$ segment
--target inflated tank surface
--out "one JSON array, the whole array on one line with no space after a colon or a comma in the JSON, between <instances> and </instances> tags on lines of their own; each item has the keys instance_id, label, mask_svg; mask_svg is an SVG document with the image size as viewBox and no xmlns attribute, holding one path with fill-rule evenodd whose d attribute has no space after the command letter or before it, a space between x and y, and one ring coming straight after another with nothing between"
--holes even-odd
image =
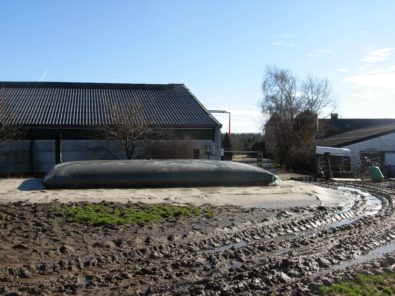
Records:
<instances>
[{"instance_id":1,"label":"inflated tank surface","mask_svg":"<svg viewBox=\"0 0 395 296\"><path fill-rule=\"evenodd\" d=\"M53 170L46 176L43 182L46 187L51 188L127 188L150 187L182 187L215 186L245 186L268 185L278 179L274 175L267 171L257 167L245 164L225 161L199 160L97 160L93 161L78 161L63 163L55 166Z\"/></svg>"}]
</instances>

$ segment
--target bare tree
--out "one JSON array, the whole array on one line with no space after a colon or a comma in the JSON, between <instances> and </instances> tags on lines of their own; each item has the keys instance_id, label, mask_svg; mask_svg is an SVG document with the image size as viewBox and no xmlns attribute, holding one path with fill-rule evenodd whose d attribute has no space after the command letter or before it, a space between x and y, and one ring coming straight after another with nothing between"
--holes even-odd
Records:
<instances>
[{"instance_id":1,"label":"bare tree","mask_svg":"<svg viewBox=\"0 0 395 296\"><path fill-rule=\"evenodd\" d=\"M137 104L129 105L125 107L115 103L110 103L107 107L108 112L107 116L109 123L99 127L101 137L107 140L113 140L119 142L124 153L127 159L132 159L136 152L136 148L140 145L149 137L153 135L153 130L149 123L146 122L143 115L144 110L142 106Z\"/></svg>"},{"instance_id":2,"label":"bare tree","mask_svg":"<svg viewBox=\"0 0 395 296\"><path fill-rule=\"evenodd\" d=\"M297 80L295 75L288 70L280 69L274 66L267 67L262 87L264 98L261 102L261 107L263 112L267 112L271 115L274 113L283 118L290 119L294 118L300 111L302 107L302 99L297 94Z\"/></svg>"},{"instance_id":3,"label":"bare tree","mask_svg":"<svg viewBox=\"0 0 395 296\"><path fill-rule=\"evenodd\" d=\"M23 157L22 153L18 149L18 145L12 145L14 141L22 139L26 130L26 127L24 128L15 121L12 103L8 96L8 89L0 87L0 170L2 175L9 175L15 173L13 164L11 165L13 156Z\"/></svg>"},{"instance_id":4,"label":"bare tree","mask_svg":"<svg viewBox=\"0 0 395 296\"><path fill-rule=\"evenodd\" d=\"M17 124L13 122L12 113L12 109L7 98L7 94L5 89L0 89L0 147L3 146L20 137L20 133L21 129Z\"/></svg>"},{"instance_id":5,"label":"bare tree","mask_svg":"<svg viewBox=\"0 0 395 296\"><path fill-rule=\"evenodd\" d=\"M145 145L146 153L146 157L154 159L189 159L193 158L193 150L194 148L193 141L189 140L178 140L171 138L165 139L161 138L153 141L152 140L148 141L147 145Z\"/></svg>"},{"instance_id":6,"label":"bare tree","mask_svg":"<svg viewBox=\"0 0 395 296\"><path fill-rule=\"evenodd\" d=\"M312 148L317 130L316 115L320 113L324 108L334 104L329 83L326 79L320 79L309 76L300 83L298 79L291 71L277 68L276 66L269 66L266 70L262 88L264 97L260 104L262 112L270 115L270 118L266 125L266 136L267 142L271 145L271 149L273 156L279 163L287 165L301 163L294 160L297 155L304 155L311 154ZM306 135L306 125L310 132ZM300 150L309 150L308 154ZM307 162L304 158L303 163Z\"/></svg>"},{"instance_id":7,"label":"bare tree","mask_svg":"<svg viewBox=\"0 0 395 296\"><path fill-rule=\"evenodd\" d=\"M4 146L8 144L14 140L19 139L21 136L21 131L19 127L19 126L7 124L1 124L0 122L0 147ZM0 120L1 122L1 118Z\"/></svg>"},{"instance_id":8,"label":"bare tree","mask_svg":"<svg viewBox=\"0 0 395 296\"><path fill-rule=\"evenodd\" d=\"M271 115L275 113L280 117L292 120L300 113L307 110L317 113L320 113L325 107L334 106L334 100L329 82L327 79L321 79L311 76L306 77L303 81L299 83L298 79L291 71L277 68L276 66L268 66L266 70L262 88L264 97L260 104L263 112Z\"/></svg>"},{"instance_id":9,"label":"bare tree","mask_svg":"<svg viewBox=\"0 0 395 296\"><path fill-rule=\"evenodd\" d=\"M335 101L333 97L330 85L327 79L321 79L309 76L301 83L301 92L302 106L305 110L309 110L318 114L322 112L327 107L335 108Z\"/></svg>"}]
</instances>

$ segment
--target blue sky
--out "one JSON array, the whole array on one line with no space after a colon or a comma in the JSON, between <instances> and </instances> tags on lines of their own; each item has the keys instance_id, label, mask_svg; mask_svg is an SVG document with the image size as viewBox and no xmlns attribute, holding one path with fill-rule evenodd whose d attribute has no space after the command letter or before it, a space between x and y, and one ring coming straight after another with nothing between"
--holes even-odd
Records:
<instances>
[{"instance_id":1,"label":"blue sky","mask_svg":"<svg viewBox=\"0 0 395 296\"><path fill-rule=\"evenodd\" d=\"M308 74L329 78L337 101L337 111L340 117L395 117L395 1L342 0L246 1L217 0L195 1L119 1L115 0L13 1L1 0L0 5L1 16L0 21L0 81L69 81L147 83L184 83L202 102L208 109L224 109L232 112L232 132L253 132L261 130L263 120L257 104L262 97L261 86L266 65L274 65L289 69L301 77ZM227 116L216 115L224 124L223 132L227 130Z\"/></svg>"}]
</instances>

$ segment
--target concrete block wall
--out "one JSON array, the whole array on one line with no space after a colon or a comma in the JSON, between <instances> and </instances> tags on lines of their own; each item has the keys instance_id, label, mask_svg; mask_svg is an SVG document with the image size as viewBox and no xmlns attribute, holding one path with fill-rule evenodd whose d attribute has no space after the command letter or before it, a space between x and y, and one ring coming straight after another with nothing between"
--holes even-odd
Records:
<instances>
[{"instance_id":1,"label":"concrete block wall","mask_svg":"<svg viewBox=\"0 0 395 296\"><path fill-rule=\"evenodd\" d=\"M358 173L360 169L361 165L360 154L364 152L378 152L395 151L395 133L385 135L361 142L349 145L343 147L351 150L351 170L356 173Z\"/></svg>"},{"instance_id":2,"label":"concrete block wall","mask_svg":"<svg viewBox=\"0 0 395 296\"><path fill-rule=\"evenodd\" d=\"M125 155L119 143L115 141L93 140L62 140L62 162L81 160L112 159L125 159ZM191 140L191 150L196 149L200 149L200 159L218 159L215 142L210 140ZM135 153L136 158L144 158L144 147L139 145ZM208 146L211 153L206 153ZM161 141L155 144L157 145L161 145ZM191 151L191 155L193 155L193 151Z\"/></svg>"},{"instance_id":3,"label":"concrete block wall","mask_svg":"<svg viewBox=\"0 0 395 296\"><path fill-rule=\"evenodd\" d=\"M13 141L6 145L0 147L0 175L18 175L29 174L33 171L35 173L46 173L52 170L55 165L55 140L34 140L33 145L33 169L31 162L31 144L30 140ZM125 159L124 153L119 143L115 141L83 140L63 140L61 146L62 162L85 160ZM214 141L208 140L191 140L191 146L187 149L200 149L200 159L218 159L216 146ZM136 151L137 158L144 158L144 148L140 146L140 150ZM193 150L190 154L192 159Z\"/></svg>"},{"instance_id":4,"label":"concrete block wall","mask_svg":"<svg viewBox=\"0 0 395 296\"><path fill-rule=\"evenodd\" d=\"M31 162L31 140L16 140L8 143L0 148L0 175L18 175L29 174L33 171L35 173L45 173L51 170L55 164L55 141L51 140L35 140L33 143L33 165Z\"/></svg>"},{"instance_id":5,"label":"concrete block wall","mask_svg":"<svg viewBox=\"0 0 395 296\"><path fill-rule=\"evenodd\" d=\"M63 140L61 146L62 144L62 162L74 161L85 160L95 160L118 159L124 159L125 157L122 149L119 143L114 141L88 140Z\"/></svg>"},{"instance_id":6,"label":"concrete block wall","mask_svg":"<svg viewBox=\"0 0 395 296\"><path fill-rule=\"evenodd\" d=\"M34 173L46 173L50 171L54 167L55 163L55 140L34 140L33 145L33 157Z\"/></svg>"},{"instance_id":7,"label":"concrete block wall","mask_svg":"<svg viewBox=\"0 0 395 296\"><path fill-rule=\"evenodd\" d=\"M0 146L0 175L21 175L29 173L31 171L30 156L30 140L21 140L17 141L8 142Z\"/></svg>"}]
</instances>

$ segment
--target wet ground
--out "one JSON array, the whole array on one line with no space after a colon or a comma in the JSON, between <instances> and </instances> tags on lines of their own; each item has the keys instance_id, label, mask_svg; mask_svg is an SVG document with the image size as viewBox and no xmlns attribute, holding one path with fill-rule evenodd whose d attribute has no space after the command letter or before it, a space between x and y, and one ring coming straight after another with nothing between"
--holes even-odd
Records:
<instances>
[{"instance_id":1,"label":"wet ground","mask_svg":"<svg viewBox=\"0 0 395 296\"><path fill-rule=\"evenodd\" d=\"M175 221L141 225L105 226L98 227L68 221L56 202L36 204L22 203L0 203L0 294L19 295L29 294L40 295L66 294L89 295L266 295L302 295L315 294L319 285L351 277L357 272L377 273L395 270L395 216L393 206L395 181L376 183L367 182L333 183L318 182L308 179L300 179L301 184L310 183L321 186L334 188L349 196L352 201L345 208L316 206L292 208L285 210L255 208L249 209L232 206L207 206L215 212L214 217L187 218ZM124 207L128 204L106 203L112 207Z\"/></svg>"}]
</instances>

